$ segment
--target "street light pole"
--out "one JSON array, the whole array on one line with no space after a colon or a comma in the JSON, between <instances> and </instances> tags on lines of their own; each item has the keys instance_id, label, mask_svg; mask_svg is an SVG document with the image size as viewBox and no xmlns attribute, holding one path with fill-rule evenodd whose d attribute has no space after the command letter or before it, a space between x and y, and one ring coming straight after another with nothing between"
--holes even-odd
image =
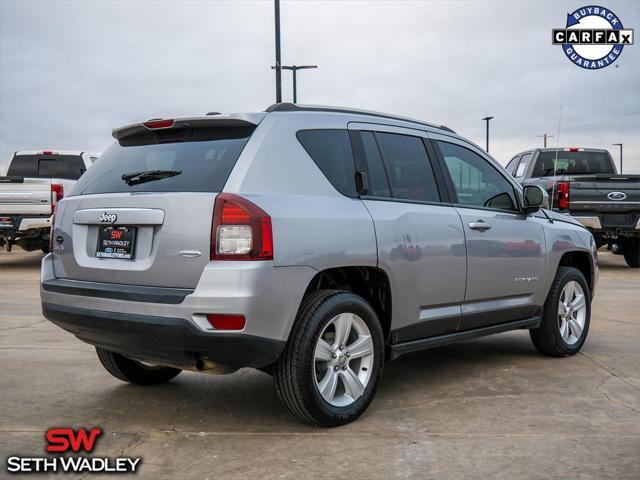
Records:
<instances>
[{"instance_id":1,"label":"street light pole","mask_svg":"<svg viewBox=\"0 0 640 480\"><path fill-rule=\"evenodd\" d=\"M281 66L281 70L291 70L293 74L293 104L297 103L297 71L307 69L316 69L319 67L316 65L300 65L302 66L294 65L285 65ZM277 67L273 66L270 68L274 69Z\"/></svg>"},{"instance_id":2,"label":"street light pole","mask_svg":"<svg viewBox=\"0 0 640 480\"><path fill-rule=\"evenodd\" d=\"M489 153L489 121L494 118L493 116L489 116L482 119L484 121L486 121L486 152Z\"/></svg>"},{"instance_id":3,"label":"street light pole","mask_svg":"<svg viewBox=\"0 0 640 480\"><path fill-rule=\"evenodd\" d=\"M276 81L276 103L282 103L281 73L281 52L280 29L280 0L274 0L275 33L275 59Z\"/></svg>"},{"instance_id":4,"label":"street light pole","mask_svg":"<svg viewBox=\"0 0 640 480\"><path fill-rule=\"evenodd\" d=\"M620 172L618 173L622 174L623 162L623 144L621 143L614 143L613 146L619 146L620 154Z\"/></svg>"}]
</instances>

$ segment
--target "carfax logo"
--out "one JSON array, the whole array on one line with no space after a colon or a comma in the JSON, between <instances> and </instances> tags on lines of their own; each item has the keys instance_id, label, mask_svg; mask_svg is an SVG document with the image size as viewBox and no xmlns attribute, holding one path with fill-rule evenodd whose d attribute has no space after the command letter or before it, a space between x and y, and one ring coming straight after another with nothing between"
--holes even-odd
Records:
<instances>
[{"instance_id":1,"label":"carfax logo","mask_svg":"<svg viewBox=\"0 0 640 480\"><path fill-rule=\"evenodd\" d=\"M586 69L600 69L615 63L622 52L624 45L633 45L633 29L625 29L619 17L609 9L599 6L587 6L578 9L567 15L566 27L562 29L553 29L553 45L560 45L568 58L575 64Z\"/></svg>"}]
</instances>

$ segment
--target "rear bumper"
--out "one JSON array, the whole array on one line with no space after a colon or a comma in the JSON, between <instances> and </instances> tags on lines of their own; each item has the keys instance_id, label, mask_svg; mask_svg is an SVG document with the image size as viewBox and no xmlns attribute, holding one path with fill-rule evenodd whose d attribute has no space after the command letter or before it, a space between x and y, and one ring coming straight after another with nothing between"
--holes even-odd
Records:
<instances>
[{"instance_id":1,"label":"rear bumper","mask_svg":"<svg viewBox=\"0 0 640 480\"><path fill-rule=\"evenodd\" d=\"M199 358L206 358L219 363L241 367L263 367L272 363L277 359L284 347L285 342L271 339L236 333L218 333L214 335L199 331L194 325L184 319L108 312L43 303L42 308L44 316L52 322L85 342L132 358L177 366L192 367Z\"/></svg>"},{"instance_id":2,"label":"rear bumper","mask_svg":"<svg viewBox=\"0 0 640 480\"><path fill-rule=\"evenodd\" d=\"M11 219L11 225L0 224L0 233L5 235L11 234L17 236L30 230L50 229L51 225L51 216L29 217L25 217L13 215L6 215L0 214L0 217Z\"/></svg>"},{"instance_id":3,"label":"rear bumper","mask_svg":"<svg viewBox=\"0 0 640 480\"><path fill-rule=\"evenodd\" d=\"M609 225L600 218L602 217L594 215L590 216L572 215L572 218L578 221L584 226L594 233L606 235L640 235L640 216L638 216L636 221L631 224L625 225Z\"/></svg>"},{"instance_id":4,"label":"rear bumper","mask_svg":"<svg viewBox=\"0 0 640 480\"><path fill-rule=\"evenodd\" d=\"M41 298L45 317L84 341L136 358L181 365L205 356L214 361L239 366L261 367L276 360L288 337L304 293L316 270L306 266L274 267L272 262L210 262L204 269L194 290L90 282L56 277L53 260L55 253L43 257L41 275ZM246 320L245 328L239 331L219 330L212 327L205 316L210 313L243 315Z\"/></svg>"}]
</instances>

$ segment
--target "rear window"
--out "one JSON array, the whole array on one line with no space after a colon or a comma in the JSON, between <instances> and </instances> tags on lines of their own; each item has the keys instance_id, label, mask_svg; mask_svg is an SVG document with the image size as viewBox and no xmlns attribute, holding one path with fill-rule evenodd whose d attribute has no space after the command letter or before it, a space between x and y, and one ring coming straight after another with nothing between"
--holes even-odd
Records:
<instances>
[{"instance_id":1,"label":"rear window","mask_svg":"<svg viewBox=\"0 0 640 480\"><path fill-rule=\"evenodd\" d=\"M355 176L355 164L349 135L347 130L337 129L320 129L318 130L304 130L297 132L297 138L318 167L333 186L337 190L345 196L356 197Z\"/></svg>"},{"instance_id":2,"label":"rear window","mask_svg":"<svg viewBox=\"0 0 640 480\"><path fill-rule=\"evenodd\" d=\"M575 152L557 151L557 160L555 151L540 152L536 162L532 176L537 177L554 176L554 161L555 163L555 174L560 175L564 174L568 175L591 174L615 174L615 170L607 152Z\"/></svg>"},{"instance_id":3,"label":"rear window","mask_svg":"<svg viewBox=\"0 0 640 480\"><path fill-rule=\"evenodd\" d=\"M76 180L84 173L85 167L82 157L78 155L14 155L7 172L7 176L19 176L35 178L56 178Z\"/></svg>"},{"instance_id":4,"label":"rear window","mask_svg":"<svg viewBox=\"0 0 640 480\"><path fill-rule=\"evenodd\" d=\"M408 200L439 202L440 198L435 178L422 138L413 136L399 134L376 132L383 158L386 164L392 191L393 197Z\"/></svg>"},{"instance_id":5,"label":"rear window","mask_svg":"<svg viewBox=\"0 0 640 480\"><path fill-rule=\"evenodd\" d=\"M179 132L150 133L120 140L109 147L79 181L71 195L130 192L220 192L237 160L255 128L256 127L229 127L203 128L187 130L183 129ZM167 171L180 171L176 175L137 183L129 184L122 179L123 175L154 170Z\"/></svg>"}]
</instances>

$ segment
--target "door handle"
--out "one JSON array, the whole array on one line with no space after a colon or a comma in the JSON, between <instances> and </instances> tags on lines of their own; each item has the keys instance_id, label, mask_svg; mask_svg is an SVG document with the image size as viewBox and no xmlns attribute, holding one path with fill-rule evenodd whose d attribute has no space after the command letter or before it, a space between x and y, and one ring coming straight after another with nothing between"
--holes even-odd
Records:
<instances>
[{"instance_id":1,"label":"door handle","mask_svg":"<svg viewBox=\"0 0 640 480\"><path fill-rule=\"evenodd\" d=\"M199 251L195 250L182 250L178 253L183 257L188 258L196 258L202 255L203 254Z\"/></svg>"},{"instance_id":2,"label":"door handle","mask_svg":"<svg viewBox=\"0 0 640 480\"><path fill-rule=\"evenodd\" d=\"M484 231L492 228L492 226L488 224L481 220L477 220L479 221L469 223L469 228L475 230Z\"/></svg>"}]
</instances>

